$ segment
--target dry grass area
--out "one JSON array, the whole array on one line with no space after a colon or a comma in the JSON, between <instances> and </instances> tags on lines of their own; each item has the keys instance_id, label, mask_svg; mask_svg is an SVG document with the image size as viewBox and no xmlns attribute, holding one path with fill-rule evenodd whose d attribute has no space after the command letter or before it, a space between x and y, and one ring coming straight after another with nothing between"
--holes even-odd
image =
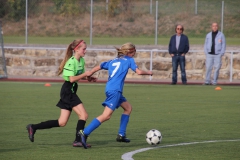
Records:
<instances>
[{"instance_id":1,"label":"dry grass area","mask_svg":"<svg viewBox=\"0 0 240 160\"><path fill-rule=\"evenodd\" d=\"M221 16L221 1L215 0L211 2L205 0L199 1L199 8L198 15L194 15L194 1L186 0L176 1L172 0L159 1L158 28L159 36L168 37L174 33L174 25L178 23L185 25L185 33L193 37L204 37L206 33L210 31L210 24L215 21L220 22ZM136 37L140 36L146 37L153 36L155 32L155 3L153 6L153 14L149 14L149 1L134 1L131 11L118 13L115 17L109 17L105 10L105 3L102 2L94 3L93 34L96 37ZM30 36L74 36L79 35L83 37L85 36L89 36L90 29L90 13L88 12L75 16L64 16L53 12L53 4L45 1L43 3L39 3L38 10L34 15L29 15L28 24L28 31ZM240 37L240 26L239 22L240 14L240 10L235 7L240 5L240 1L234 1L226 0L225 4L224 31L227 37ZM3 19L3 30L5 35L10 36L14 36L18 35L21 36L25 34L25 19L15 22L7 19Z\"/></svg>"}]
</instances>

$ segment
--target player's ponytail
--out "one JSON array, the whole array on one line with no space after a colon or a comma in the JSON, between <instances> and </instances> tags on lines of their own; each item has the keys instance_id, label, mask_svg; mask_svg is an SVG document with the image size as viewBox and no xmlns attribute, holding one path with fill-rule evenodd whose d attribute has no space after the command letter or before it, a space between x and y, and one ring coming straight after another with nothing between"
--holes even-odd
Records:
<instances>
[{"instance_id":1,"label":"player's ponytail","mask_svg":"<svg viewBox=\"0 0 240 160\"><path fill-rule=\"evenodd\" d=\"M58 75L60 75L63 71L63 67L64 69L65 64L73 55L74 51L80 47L81 47L81 46L83 43L86 44L83 40L75 40L70 44L69 45L66 52L65 56L59 67L58 71Z\"/></svg>"},{"instance_id":2,"label":"player's ponytail","mask_svg":"<svg viewBox=\"0 0 240 160\"><path fill-rule=\"evenodd\" d=\"M118 59L119 58L122 56L127 55L123 53L125 52L119 48L115 47L115 49L116 49L118 54L117 55Z\"/></svg>"},{"instance_id":3,"label":"player's ponytail","mask_svg":"<svg viewBox=\"0 0 240 160\"><path fill-rule=\"evenodd\" d=\"M115 47L118 53L117 57L119 58L120 57L129 54L127 53L131 53L133 51L137 51L135 49L135 45L129 42L124 44L120 47L122 48L119 48Z\"/></svg>"}]
</instances>

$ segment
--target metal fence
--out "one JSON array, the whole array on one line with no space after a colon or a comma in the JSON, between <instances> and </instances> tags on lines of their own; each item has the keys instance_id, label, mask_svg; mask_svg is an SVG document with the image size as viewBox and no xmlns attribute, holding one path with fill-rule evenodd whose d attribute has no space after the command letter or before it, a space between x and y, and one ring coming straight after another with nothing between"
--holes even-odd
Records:
<instances>
[{"instance_id":1,"label":"metal fence","mask_svg":"<svg viewBox=\"0 0 240 160\"><path fill-rule=\"evenodd\" d=\"M174 25L181 22L185 27L185 33L191 37L204 37L210 30L210 24L213 22L218 22L227 37L240 37L240 28L236 24L235 20L240 18L240 1L226 0L225 1L219 0L163 0L159 1L151 0L2 0L0 3L0 18L3 22L4 36L22 36L25 43L29 43L28 37L89 37L91 45L93 37L155 37L155 44L157 44L157 37L168 37L174 33Z\"/></svg>"},{"instance_id":2,"label":"metal fence","mask_svg":"<svg viewBox=\"0 0 240 160\"><path fill-rule=\"evenodd\" d=\"M7 71L5 58L4 51L4 45L3 40L2 27L1 27L2 25L0 20L0 78L6 78L7 76Z\"/></svg>"}]
</instances>

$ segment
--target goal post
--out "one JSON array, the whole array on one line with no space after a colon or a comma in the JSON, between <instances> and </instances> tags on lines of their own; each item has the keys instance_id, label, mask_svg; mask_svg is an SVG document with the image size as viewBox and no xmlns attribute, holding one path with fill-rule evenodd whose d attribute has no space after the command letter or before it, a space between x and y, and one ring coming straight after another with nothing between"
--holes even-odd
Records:
<instances>
[{"instance_id":1,"label":"goal post","mask_svg":"<svg viewBox=\"0 0 240 160\"><path fill-rule=\"evenodd\" d=\"M2 21L0 21L0 78L7 78L7 73L6 62L4 52L4 47L3 36L2 25Z\"/></svg>"}]
</instances>

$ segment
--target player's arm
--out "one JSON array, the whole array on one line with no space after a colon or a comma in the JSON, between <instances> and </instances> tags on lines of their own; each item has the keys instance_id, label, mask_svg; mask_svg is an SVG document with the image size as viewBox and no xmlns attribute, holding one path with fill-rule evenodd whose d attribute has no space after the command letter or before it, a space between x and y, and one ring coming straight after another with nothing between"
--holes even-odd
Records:
<instances>
[{"instance_id":1,"label":"player's arm","mask_svg":"<svg viewBox=\"0 0 240 160\"><path fill-rule=\"evenodd\" d=\"M133 58L132 59L131 57L130 62L131 69L139 75L151 75L152 76L153 75L152 71L144 71L139 69Z\"/></svg>"},{"instance_id":2,"label":"player's arm","mask_svg":"<svg viewBox=\"0 0 240 160\"><path fill-rule=\"evenodd\" d=\"M110 61L106 62L103 62L99 65L95 67L90 71L90 75L86 78L88 78L88 81L93 82L91 81L96 82L97 80L97 78L91 76L93 75L93 74L102 69L108 70L108 65Z\"/></svg>"},{"instance_id":3,"label":"player's arm","mask_svg":"<svg viewBox=\"0 0 240 160\"><path fill-rule=\"evenodd\" d=\"M98 71L102 69L100 65L95 67L89 72L91 73L90 76L91 76Z\"/></svg>"},{"instance_id":4,"label":"player's arm","mask_svg":"<svg viewBox=\"0 0 240 160\"><path fill-rule=\"evenodd\" d=\"M153 75L152 71L144 71L137 68L136 69L136 73L139 75L151 75L152 76Z\"/></svg>"},{"instance_id":5,"label":"player's arm","mask_svg":"<svg viewBox=\"0 0 240 160\"><path fill-rule=\"evenodd\" d=\"M69 76L69 79L71 83L78 81L81 79L83 79L91 75L91 72L89 71L87 71L82 74L75 76Z\"/></svg>"},{"instance_id":6,"label":"player's arm","mask_svg":"<svg viewBox=\"0 0 240 160\"><path fill-rule=\"evenodd\" d=\"M89 70L90 74L90 75L84 78L90 82L96 82L97 80L97 78L92 76L93 74L100 70L101 70L101 66L98 66L94 67L90 72Z\"/></svg>"},{"instance_id":7,"label":"player's arm","mask_svg":"<svg viewBox=\"0 0 240 160\"><path fill-rule=\"evenodd\" d=\"M96 82L97 80L97 78L92 76L88 76L81 79L82 80L88 80L90 82Z\"/></svg>"}]
</instances>

